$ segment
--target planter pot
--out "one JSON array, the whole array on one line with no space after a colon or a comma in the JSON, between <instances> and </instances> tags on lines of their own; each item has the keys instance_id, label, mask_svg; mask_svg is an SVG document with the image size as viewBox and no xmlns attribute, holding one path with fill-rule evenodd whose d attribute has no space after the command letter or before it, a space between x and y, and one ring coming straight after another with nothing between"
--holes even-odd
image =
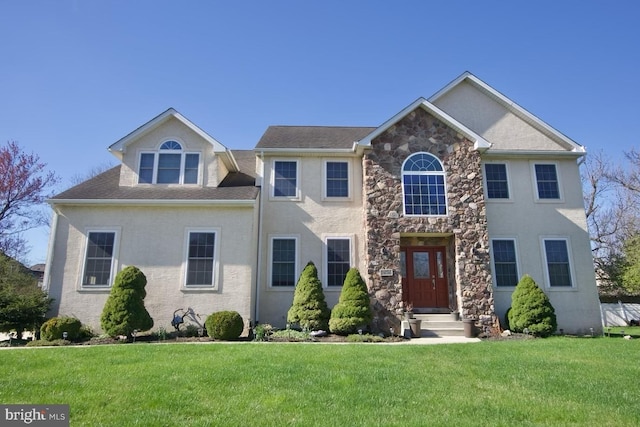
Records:
<instances>
[{"instance_id":1,"label":"planter pot","mask_svg":"<svg viewBox=\"0 0 640 427\"><path fill-rule=\"evenodd\" d=\"M475 338L476 336L475 320L471 319L465 319L463 320L464 328L464 334L466 338Z\"/></svg>"},{"instance_id":2,"label":"planter pot","mask_svg":"<svg viewBox=\"0 0 640 427\"><path fill-rule=\"evenodd\" d=\"M414 316L413 312L404 312L404 318L405 320L409 320L414 318Z\"/></svg>"},{"instance_id":3,"label":"planter pot","mask_svg":"<svg viewBox=\"0 0 640 427\"><path fill-rule=\"evenodd\" d=\"M421 337L421 319L410 319L409 322L412 337L417 338Z\"/></svg>"},{"instance_id":4,"label":"planter pot","mask_svg":"<svg viewBox=\"0 0 640 427\"><path fill-rule=\"evenodd\" d=\"M460 319L460 317L459 312L455 311L453 311L450 313L452 321L459 321Z\"/></svg>"}]
</instances>

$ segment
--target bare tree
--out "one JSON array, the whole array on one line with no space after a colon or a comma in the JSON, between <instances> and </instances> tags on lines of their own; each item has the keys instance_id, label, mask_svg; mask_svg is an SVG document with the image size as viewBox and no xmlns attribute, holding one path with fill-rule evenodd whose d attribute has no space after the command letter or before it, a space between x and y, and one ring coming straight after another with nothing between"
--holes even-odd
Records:
<instances>
[{"instance_id":1,"label":"bare tree","mask_svg":"<svg viewBox=\"0 0 640 427\"><path fill-rule=\"evenodd\" d=\"M71 186L75 186L108 170L114 167L114 164L110 162L106 162L99 165L95 166L90 169L85 173L79 173L72 176L69 180Z\"/></svg>"},{"instance_id":2,"label":"bare tree","mask_svg":"<svg viewBox=\"0 0 640 427\"><path fill-rule=\"evenodd\" d=\"M38 155L25 153L16 141L10 141L0 147L0 250L8 255L19 259L25 254L26 243L21 235L24 231L47 224L47 219L43 212L37 209L51 194L52 188L59 180L54 172L45 170L46 164L41 162Z\"/></svg>"}]
</instances>

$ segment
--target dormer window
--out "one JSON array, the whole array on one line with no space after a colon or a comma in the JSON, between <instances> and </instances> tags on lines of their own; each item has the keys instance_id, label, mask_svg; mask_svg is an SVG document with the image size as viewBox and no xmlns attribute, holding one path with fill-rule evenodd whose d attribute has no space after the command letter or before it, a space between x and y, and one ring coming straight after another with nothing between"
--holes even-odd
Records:
<instances>
[{"instance_id":1,"label":"dormer window","mask_svg":"<svg viewBox=\"0 0 640 427\"><path fill-rule=\"evenodd\" d=\"M144 152L140 154L139 171L139 178L138 183L143 184L198 184L200 153L192 153L184 152L181 144L174 140L168 140L160 146L158 152Z\"/></svg>"}]
</instances>

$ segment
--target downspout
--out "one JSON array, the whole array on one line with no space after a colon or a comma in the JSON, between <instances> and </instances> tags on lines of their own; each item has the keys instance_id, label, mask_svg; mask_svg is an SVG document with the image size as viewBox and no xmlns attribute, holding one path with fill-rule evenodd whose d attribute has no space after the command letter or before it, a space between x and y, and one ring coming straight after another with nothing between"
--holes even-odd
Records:
<instances>
[{"instance_id":1,"label":"downspout","mask_svg":"<svg viewBox=\"0 0 640 427\"><path fill-rule=\"evenodd\" d=\"M57 229L59 214L57 210L52 203L52 220L48 244L44 275L43 280L43 288L49 296L50 284L50 278L52 265L54 261L54 250L55 238L57 231Z\"/></svg>"},{"instance_id":2,"label":"downspout","mask_svg":"<svg viewBox=\"0 0 640 427\"><path fill-rule=\"evenodd\" d=\"M256 294L254 312L254 323L257 324L260 314L259 315L260 300L262 261L262 239L261 232L263 217L263 204L264 170L264 153L260 152L258 155L261 161L260 170L260 185L258 209L257 240L257 252L256 275Z\"/></svg>"}]
</instances>

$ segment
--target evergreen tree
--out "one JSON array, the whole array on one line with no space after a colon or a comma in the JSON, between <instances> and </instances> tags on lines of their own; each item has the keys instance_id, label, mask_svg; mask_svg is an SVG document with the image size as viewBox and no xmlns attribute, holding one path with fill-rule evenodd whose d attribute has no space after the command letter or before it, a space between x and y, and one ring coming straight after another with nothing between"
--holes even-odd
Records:
<instances>
[{"instance_id":1,"label":"evergreen tree","mask_svg":"<svg viewBox=\"0 0 640 427\"><path fill-rule=\"evenodd\" d=\"M18 340L22 338L23 333L26 329L38 330L44 321L47 312L52 301L44 291L39 288L36 278L31 274L28 269L18 262L0 252L0 332L7 332L16 331Z\"/></svg>"},{"instance_id":2,"label":"evergreen tree","mask_svg":"<svg viewBox=\"0 0 640 427\"><path fill-rule=\"evenodd\" d=\"M303 329L310 330L324 330L328 329L328 322L330 315L330 311L326 303L321 283L315 265L310 261L304 269L299 279L295 289L293 303L288 312L287 321L290 323L298 323Z\"/></svg>"},{"instance_id":3,"label":"evergreen tree","mask_svg":"<svg viewBox=\"0 0 640 427\"><path fill-rule=\"evenodd\" d=\"M333 308L329 324L331 332L342 335L345 335L357 332L357 328L362 328L370 323L372 319L372 311L370 305L370 299L367 287L359 272L356 268L351 268L346 275L340 296L338 304Z\"/></svg>"},{"instance_id":4,"label":"evergreen tree","mask_svg":"<svg viewBox=\"0 0 640 427\"><path fill-rule=\"evenodd\" d=\"M147 282L145 275L136 266L129 266L119 272L115 279L113 287L103 310L101 318L101 325L103 330L109 335L113 337L123 335L131 338L133 330L145 331L151 329L153 325L153 320L147 311L144 305L144 299L146 295L145 287Z\"/></svg>"},{"instance_id":5,"label":"evergreen tree","mask_svg":"<svg viewBox=\"0 0 640 427\"><path fill-rule=\"evenodd\" d=\"M557 330L557 323L555 311L546 294L540 289L531 276L525 275L518 283L512 295L512 305L508 315L509 324L513 331L523 332L526 327L532 334L544 337L551 335Z\"/></svg>"}]
</instances>

